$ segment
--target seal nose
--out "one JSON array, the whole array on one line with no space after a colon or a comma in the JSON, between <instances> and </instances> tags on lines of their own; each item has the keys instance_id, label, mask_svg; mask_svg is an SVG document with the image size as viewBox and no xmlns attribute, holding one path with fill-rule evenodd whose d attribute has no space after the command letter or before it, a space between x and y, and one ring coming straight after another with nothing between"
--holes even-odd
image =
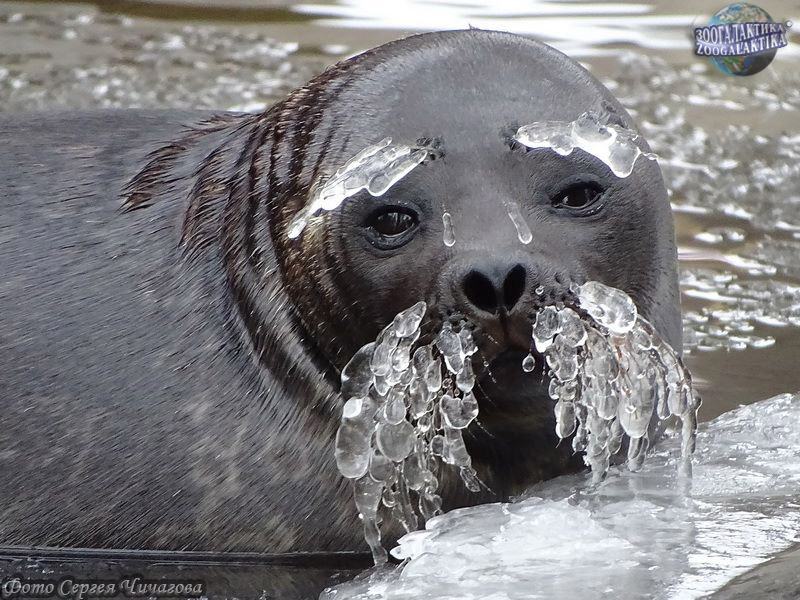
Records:
<instances>
[{"instance_id":1,"label":"seal nose","mask_svg":"<svg viewBox=\"0 0 800 600\"><path fill-rule=\"evenodd\" d=\"M462 289L468 301L479 310L491 313L495 313L502 309L509 313L520 299L524 293L526 281L526 269L520 264L516 264L510 267L497 265L470 269L462 280Z\"/></svg>"}]
</instances>

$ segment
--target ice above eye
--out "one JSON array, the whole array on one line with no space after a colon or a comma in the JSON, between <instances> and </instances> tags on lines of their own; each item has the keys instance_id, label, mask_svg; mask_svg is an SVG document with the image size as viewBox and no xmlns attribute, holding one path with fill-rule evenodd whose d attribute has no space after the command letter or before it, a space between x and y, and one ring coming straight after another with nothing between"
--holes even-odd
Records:
<instances>
[{"instance_id":1,"label":"ice above eye","mask_svg":"<svg viewBox=\"0 0 800 600\"><path fill-rule=\"evenodd\" d=\"M520 127L514 136L514 140L528 148L550 148L562 155L569 155L575 148L579 148L603 161L619 178L630 176L636 160L640 155L652 160L657 158L655 154L643 152L636 143L638 136L635 132L612 124L605 124L595 113L585 112L573 121L542 121Z\"/></svg>"},{"instance_id":2,"label":"ice above eye","mask_svg":"<svg viewBox=\"0 0 800 600\"><path fill-rule=\"evenodd\" d=\"M342 371L342 417L335 444L335 457L341 474L354 481L354 495L366 538L377 564L387 559L381 540L381 521L396 521L407 531L417 530L421 518L427 521L442 512L438 489L443 467L457 469L466 488L476 493L481 488L462 434L479 416L479 407L473 391L476 379L471 358L478 350L467 322L445 322L429 343L418 344L427 307L422 301L398 314L374 341L360 348ZM572 444L591 468L595 482L603 480L613 456L619 452L627 438L627 463L632 471L641 468L649 443L648 433L658 421L675 414L682 422L683 472L687 472L695 438L697 401L692 391L690 377L676 354L637 312L634 302L623 292L595 281L574 288L576 306L547 306L539 310L531 327L532 343L548 364L549 392L555 403L555 430L560 439L573 436ZM530 372L536 363L530 354L519 368Z\"/></svg>"},{"instance_id":3,"label":"ice above eye","mask_svg":"<svg viewBox=\"0 0 800 600\"><path fill-rule=\"evenodd\" d=\"M428 154L426 148L392 143L392 139L387 137L376 144L368 146L349 160L329 178L318 183L313 189L306 207L297 214L290 225L288 235L292 239L296 238L302 233L310 218L324 210L328 211L336 209L348 198L365 189L373 196L377 197L382 195L395 183L424 161Z\"/></svg>"}]
</instances>

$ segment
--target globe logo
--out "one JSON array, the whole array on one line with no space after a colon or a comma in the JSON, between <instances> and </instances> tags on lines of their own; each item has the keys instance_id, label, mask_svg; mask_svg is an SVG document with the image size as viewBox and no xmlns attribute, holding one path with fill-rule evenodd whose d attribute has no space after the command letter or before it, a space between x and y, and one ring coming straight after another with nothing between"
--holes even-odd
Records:
<instances>
[{"instance_id":1,"label":"globe logo","mask_svg":"<svg viewBox=\"0 0 800 600\"><path fill-rule=\"evenodd\" d=\"M756 5L744 2L738 2L729 5L716 13L711 19L707 27L695 28L695 54L699 56L708 56L714 65L726 74L737 76L750 76L762 71L772 62L779 48L787 46L786 26L792 26L790 21L785 26L781 23L776 23L766 11Z\"/></svg>"}]
</instances>

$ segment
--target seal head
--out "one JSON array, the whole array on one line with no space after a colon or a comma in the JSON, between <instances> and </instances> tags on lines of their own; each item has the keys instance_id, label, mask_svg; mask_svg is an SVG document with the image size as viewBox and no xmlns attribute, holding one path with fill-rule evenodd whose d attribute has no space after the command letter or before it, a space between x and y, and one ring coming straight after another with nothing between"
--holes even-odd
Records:
<instances>
[{"instance_id":1,"label":"seal head","mask_svg":"<svg viewBox=\"0 0 800 600\"><path fill-rule=\"evenodd\" d=\"M269 190L278 210L268 219L287 287L291 290L301 319L325 357L339 369L399 311L422 299L428 303L427 328L432 332L445 320L466 321L473 329L481 351L474 357L481 414L466 438L474 464L494 494L460 494L453 485L450 506L508 497L534 482L581 466L567 442L559 446L541 356L533 373L524 373L520 364L530 348L530 321L539 306L570 299L569 284L594 279L626 291L663 337L678 349L681 341L676 252L670 208L658 164L640 159L629 177L618 178L604 162L579 149L564 157L548 149L528 150L511 139L519 125L540 121L572 121L587 111L600 114L610 123L635 131L634 122L615 98L579 64L546 45L507 33L469 30L421 35L390 43L332 69L276 108L276 146L287 171L276 173L283 185ZM337 208L313 219L298 240L286 236L287 223L303 208L311 188L364 148L387 136L406 144L434 144L430 158L377 198L362 190ZM531 240L523 244L509 212L516 209L530 230ZM446 246L443 214L448 213L456 243Z\"/></svg>"}]
</instances>

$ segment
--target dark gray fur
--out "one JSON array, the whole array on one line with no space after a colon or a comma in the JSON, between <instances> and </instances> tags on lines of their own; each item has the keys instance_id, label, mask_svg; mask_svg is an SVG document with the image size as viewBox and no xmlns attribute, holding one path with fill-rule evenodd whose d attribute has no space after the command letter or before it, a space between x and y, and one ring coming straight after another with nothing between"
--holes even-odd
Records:
<instances>
[{"instance_id":1,"label":"dark gray fur","mask_svg":"<svg viewBox=\"0 0 800 600\"><path fill-rule=\"evenodd\" d=\"M567 159L545 151L529 153L508 149L508 133L516 125L544 119L572 119L585 110L602 110L629 127L633 123L618 102L579 65L545 45L507 34L473 30L417 36L388 44L335 66L260 115L138 110L0 116L0 440L0 543L64 546L272 551L364 548L349 486L338 475L331 450L338 419L337 374L354 350L371 339L400 310L423 298L430 303L429 327L462 314L476 324L478 334L499 327L491 318L473 313L453 284L468 267L511 257L526 266L528 287L521 308L526 315L536 307L531 290L542 283L552 299L563 295L568 281L594 278L627 290L670 343L680 348L680 314L671 216L658 166L642 159L629 179L618 180L596 159L577 151ZM377 200L363 197L311 224L298 241L286 239L286 224L302 206L314 179L387 134L407 143L425 137L443 140L444 158L419 167L379 202L416 203L425 220L416 238L402 251L383 256L364 244L359 223ZM502 497L577 465L562 446L555 450L550 399L517 398L481 404L491 435L472 432L478 470L496 494L469 495L451 480L445 484L445 503L455 506ZM608 183L612 205L606 220L578 224L547 212L545 198L571 172L592 172ZM504 196L522 203L535 240L521 247L501 206ZM458 242L451 250L442 246L441 211L453 212ZM495 348L481 337L481 352L490 357L521 344L504 324L508 348Z\"/></svg>"}]
</instances>

